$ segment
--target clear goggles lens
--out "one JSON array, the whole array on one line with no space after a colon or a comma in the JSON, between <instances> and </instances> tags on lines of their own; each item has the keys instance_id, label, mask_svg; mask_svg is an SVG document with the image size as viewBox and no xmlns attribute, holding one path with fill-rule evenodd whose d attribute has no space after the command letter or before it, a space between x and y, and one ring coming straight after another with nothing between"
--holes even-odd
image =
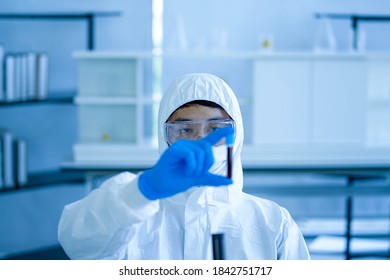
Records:
<instances>
[{"instance_id":1,"label":"clear goggles lens","mask_svg":"<svg viewBox=\"0 0 390 280\"><path fill-rule=\"evenodd\" d=\"M181 121L169 122L165 123L165 138L166 142L170 145L176 141L180 139L185 139L194 140L205 137L210 134L217 129L222 128L229 126L234 128L235 124L233 120L222 119L224 120L216 120L194 121Z\"/></svg>"}]
</instances>

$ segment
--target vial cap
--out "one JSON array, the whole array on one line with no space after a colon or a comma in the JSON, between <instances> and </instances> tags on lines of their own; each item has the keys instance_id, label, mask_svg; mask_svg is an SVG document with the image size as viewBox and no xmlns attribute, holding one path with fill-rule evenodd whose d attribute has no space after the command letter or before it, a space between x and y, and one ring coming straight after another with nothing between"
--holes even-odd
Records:
<instances>
[{"instance_id":1,"label":"vial cap","mask_svg":"<svg viewBox=\"0 0 390 280\"><path fill-rule=\"evenodd\" d=\"M234 134L230 134L226 136L226 140L225 140L227 145L233 145L234 143Z\"/></svg>"}]
</instances>

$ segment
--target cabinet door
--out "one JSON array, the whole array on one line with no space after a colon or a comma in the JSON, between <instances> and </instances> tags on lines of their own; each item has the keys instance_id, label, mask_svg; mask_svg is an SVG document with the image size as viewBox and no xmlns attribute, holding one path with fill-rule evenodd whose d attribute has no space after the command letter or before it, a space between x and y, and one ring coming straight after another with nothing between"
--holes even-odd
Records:
<instances>
[{"instance_id":1,"label":"cabinet door","mask_svg":"<svg viewBox=\"0 0 390 280\"><path fill-rule=\"evenodd\" d=\"M308 117L309 118L310 83L309 79L310 63L309 59L294 58L286 59L282 58L278 59L269 59L266 58L255 61L254 70L253 117L252 121L253 133L253 144L280 144L285 143L292 144L307 143L309 139Z\"/></svg>"},{"instance_id":2,"label":"cabinet door","mask_svg":"<svg viewBox=\"0 0 390 280\"><path fill-rule=\"evenodd\" d=\"M368 146L390 146L390 57L387 55L374 55L368 58L368 94L367 133L366 137Z\"/></svg>"},{"instance_id":3,"label":"cabinet door","mask_svg":"<svg viewBox=\"0 0 390 280\"><path fill-rule=\"evenodd\" d=\"M136 131L137 133L136 109L135 105L83 105L78 108L79 125L78 130L78 142L84 144L131 144L135 145L137 138Z\"/></svg>"},{"instance_id":4,"label":"cabinet door","mask_svg":"<svg viewBox=\"0 0 390 280\"><path fill-rule=\"evenodd\" d=\"M135 97L137 94L140 81L138 77L139 66L136 58L121 58L115 57L113 58L96 58L80 59L78 71L79 79L78 92L79 96L84 97Z\"/></svg>"},{"instance_id":5,"label":"cabinet door","mask_svg":"<svg viewBox=\"0 0 390 280\"><path fill-rule=\"evenodd\" d=\"M313 64L313 92L310 116L310 124L312 131L311 142L316 143L359 144L364 144L365 140L366 126L366 101L367 103L366 61L360 57L323 58L319 57L314 59Z\"/></svg>"}]
</instances>

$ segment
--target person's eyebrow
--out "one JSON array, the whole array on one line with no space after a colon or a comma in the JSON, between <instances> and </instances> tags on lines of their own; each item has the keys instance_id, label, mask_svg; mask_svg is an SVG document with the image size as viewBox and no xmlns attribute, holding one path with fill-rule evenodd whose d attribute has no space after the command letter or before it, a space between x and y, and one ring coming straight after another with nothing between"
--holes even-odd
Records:
<instances>
[{"instance_id":1,"label":"person's eyebrow","mask_svg":"<svg viewBox=\"0 0 390 280\"><path fill-rule=\"evenodd\" d=\"M207 119L211 121L214 120L226 120L226 118L222 116L220 117L218 117Z\"/></svg>"},{"instance_id":2,"label":"person's eyebrow","mask_svg":"<svg viewBox=\"0 0 390 280\"><path fill-rule=\"evenodd\" d=\"M174 120L172 121L192 121L193 119L179 118Z\"/></svg>"}]
</instances>

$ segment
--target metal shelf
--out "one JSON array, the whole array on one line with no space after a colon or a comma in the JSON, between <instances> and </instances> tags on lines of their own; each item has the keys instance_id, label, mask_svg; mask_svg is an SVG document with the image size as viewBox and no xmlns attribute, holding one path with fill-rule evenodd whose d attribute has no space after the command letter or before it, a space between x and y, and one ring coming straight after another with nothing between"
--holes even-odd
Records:
<instances>
[{"instance_id":1,"label":"metal shelf","mask_svg":"<svg viewBox=\"0 0 390 280\"><path fill-rule=\"evenodd\" d=\"M0 195L10 193L21 191L31 190L32 189L44 187L52 185L57 185L65 183L85 183L85 176L84 172L72 171L73 172L67 171L60 171L55 170L51 171L48 171L37 173L30 174L28 177L28 184L21 186L16 186L12 188L3 189L5 188L0 189Z\"/></svg>"},{"instance_id":2,"label":"metal shelf","mask_svg":"<svg viewBox=\"0 0 390 280\"><path fill-rule=\"evenodd\" d=\"M78 20L82 20L87 22L87 50L94 50L94 29L95 21L97 17L105 17L120 16L122 13L115 11L109 12L71 12L67 13L63 12L41 13L0 13L0 19L6 19L15 20L13 19L22 20L72 20L70 21Z\"/></svg>"},{"instance_id":3,"label":"metal shelf","mask_svg":"<svg viewBox=\"0 0 390 280\"><path fill-rule=\"evenodd\" d=\"M355 50L357 49L358 45L358 34L359 22L375 22L390 21L390 15L378 15L356 14L349 14L327 13L316 13L315 16L317 18L321 18L342 19L346 19L351 21L351 25L353 32L353 46Z\"/></svg>"},{"instance_id":4,"label":"metal shelf","mask_svg":"<svg viewBox=\"0 0 390 280\"><path fill-rule=\"evenodd\" d=\"M39 100L35 99L29 100L16 101L8 102L0 102L0 108L2 107L19 106L23 105L24 106L34 105L47 104L73 104L73 97L75 95L62 95L60 96L49 96L48 98Z\"/></svg>"}]
</instances>

